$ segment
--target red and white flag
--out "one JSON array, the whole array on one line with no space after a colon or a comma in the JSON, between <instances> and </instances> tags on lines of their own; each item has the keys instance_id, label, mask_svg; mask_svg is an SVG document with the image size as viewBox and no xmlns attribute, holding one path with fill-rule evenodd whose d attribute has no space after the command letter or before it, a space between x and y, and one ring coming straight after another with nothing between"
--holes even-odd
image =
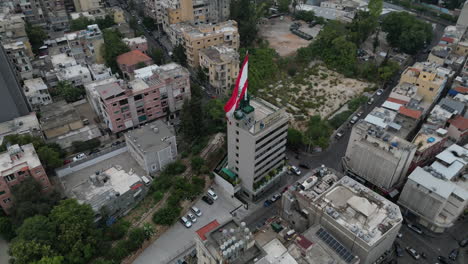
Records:
<instances>
[{"instance_id":1,"label":"red and white flag","mask_svg":"<svg viewBox=\"0 0 468 264\"><path fill-rule=\"evenodd\" d=\"M232 114L239 106L239 104L242 98L247 96L248 78L248 55L247 53L244 60L238 76L236 82L233 92L230 98L224 107L224 109L226 113L226 117L229 118Z\"/></svg>"}]
</instances>

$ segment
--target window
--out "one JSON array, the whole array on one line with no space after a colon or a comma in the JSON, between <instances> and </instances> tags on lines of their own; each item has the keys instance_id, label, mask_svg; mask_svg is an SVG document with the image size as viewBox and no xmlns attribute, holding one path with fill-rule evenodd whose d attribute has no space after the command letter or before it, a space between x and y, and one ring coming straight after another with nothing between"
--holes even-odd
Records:
<instances>
[{"instance_id":1,"label":"window","mask_svg":"<svg viewBox=\"0 0 468 264\"><path fill-rule=\"evenodd\" d=\"M6 204L11 202L11 199L9 198L5 198L7 199L3 199L3 203L5 203Z\"/></svg>"},{"instance_id":2,"label":"window","mask_svg":"<svg viewBox=\"0 0 468 264\"><path fill-rule=\"evenodd\" d=\"M20 176L25 174L25 171L18 171L18 175Z\"/></svg>"},{"instance_id":3,"label":"window","mask_svg":"<svg viewBox=\"0 0 468 264\"><path fill-rule=\"evenodd\" d=\"M434 88L429 88L430 91L434 91Z\"/></svg>"},{"instance_id":4,"label":"window","mask_svg":"<svg viewBox=\"0 0 468 264\"><path fill-rule=\"evenodd\" d=\"M39 175L43 172L42 171L41 169L37 169L35 172L35 174Z\"/></svg>"},{"instance_id":5,"label":"window","mask_svg":"<svg viewBox=\"0 0 468 264\"><path fill-rule=\"evenodd\" d=\"M239 148L240 147L236 146L236 150L239 150Z\"/></svg>"},{"instance_id":6,"label":"window","mask_svg":"<svg viewBox=\"0 0 468 264\"><path fill-rule=\"evenodd\" d=\"M122 118L117 118L116 121L120 121L121 119Z\"/></svg>"},{"instance_id":7,"label":"window","mask_svg":"<svg viewBox=\"0 0 468 264\"><path fill-rule=\"evenodd\" d=\"M122 105L128 104L128 100L127 99L123 99L119 101L119 104Z\"/></svg>"},{"instance_id":8,"label":"window","mask_svg":"<svg viewBox=\"0 0 468 264\"><path fill-rule=\"evenodd\" d=\"M8 182L15 180L17 178L13 175L15 174L11 174L4 177L4 179Z\"/></svg>"},{"instance_id":9,"label":"window","mask_svg":"<svg viewBox=\"0 0 468 264\"><path fill-rule=\"evenodd\" d=\"M236 131L236 135L239 135L239 131L237 129Z\"/></svg>"},{"instance_id":10,"label":"window","mask_svg":"<svg viewBox=\"0 0 468 264\"><path fill-rule=\"evenodd\" d=\"M234 155L237 157L239 157L239 154L237 153Z\"/></svg>"},{"instance_id":11,"label":"window","mask_svg":"<svg viewBox=\"0 0 468 264\"><path fill-rule=\"evenodd\" d=\"M139 95L134 96L134 99L135 101L140 100L144 97L143 96L142 94L137 94Z\"/></svg>"},{"instance_id":12,"label":"window","mask_svg":"<svg viewBox=\"0 0 468 264\"><path fill-rule=\"evenodd\" d=\"M239 139L237 137L236 140L237 144L239 141Z\"/></svg>"},{"instance_id":13,"label":"window","mask_svg":"<svg viewBox=\"0 0 468 264\"><path fill-rule=\"evenodd\" d=\"M149 93L144 93L144 96L148 96Z\"/></svg>"}]
</instances>

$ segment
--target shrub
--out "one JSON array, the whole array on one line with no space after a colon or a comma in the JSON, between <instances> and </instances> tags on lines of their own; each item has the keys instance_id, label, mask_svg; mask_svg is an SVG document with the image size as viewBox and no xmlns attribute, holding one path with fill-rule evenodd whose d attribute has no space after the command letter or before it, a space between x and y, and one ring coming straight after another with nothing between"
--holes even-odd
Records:
<instances>
[{"instance_id":1,"label":"shrub","mask_svg":"<svg viewBox=\"0 0 468 264\"><path fill-rule=\"evenodd\" d=\"M176 175L183 173L186 169L186 166L179 160L167 165L163 171L163 174Z\"/></svg>"},{"instance_id":2,"label":"shrub","mask_svg":"<svg viewBox=\"0 0 468 264\"><path fill-rule=\"evenodd\" d=\"M180 214L181 210L181 208L177 206L167 206L155 212L152 219L155 224L166 225L170 225L174 223L176 221Z\"/></svg>"},{"instance_id":3,"label":"shrub","mask_svg":"<svg viewBox=\"0 0 468 264\"><path fill-rule=\"evenodd\" d=\"M191 165L194 172L198 174L199 172L200 174L201 169L205 162L206 161L202 158L198 156L197 156L191 159Z\"/></svg>"},{"instance_id":4,"label":"shrub","mask_svg":"<svg viewBox=\"0 0 468 264\"><path fill-rule=\"evenodd\" d=\"M125 240L122 240L118 242L117 243L115 246L111 248L108 254L108 257L113 260L119 263L120 263L121 260L128 256L130 252L128 248L127 249L127 244Z\"/></svg>"},{"instance_id":5,"label":"shrub","mask_svg":"<svg viewBox=\"0 0 468 264\"><path fill-rule=\"evenodd\" d=\"M129 228L130 224L129 222L125 221L120 221L118 222L107 229L106 232L107 237L111 240L118 240L123 238L126 234Z\"/></svg>"},{"instance_id":6,"label":"shrub","mask_svg":"<svg viewBox=\"0 0 468 264\"><path fill-rule=\"evenodd\" d=\"M158 203L164 196L164 192L158 191L154 192L153 195L154 203Z\"/></svg>"},{"instance_id":7,"label":"shrub","mask_svg":"<svg viewBox=\"0 0 468 264\"><path fill-rule=\"evenodd\" d=\"M129 232L128 238L126 242L127 248L128 250L132 252L140 248L145 240L146 238L145 230L142 228L138 227L136 228L132 228Z\"/></svg>"},{"instance_id":8,"label":"shrub","mask_svg":"<svg viewBox=\"0 0 468 264\"><path fill-rule=\"evenodd\" d=\"M334 116L329 122L332 127L336 129L340 127L353 113L353 112L348 110Z\"/></svg>"}]
</instances>

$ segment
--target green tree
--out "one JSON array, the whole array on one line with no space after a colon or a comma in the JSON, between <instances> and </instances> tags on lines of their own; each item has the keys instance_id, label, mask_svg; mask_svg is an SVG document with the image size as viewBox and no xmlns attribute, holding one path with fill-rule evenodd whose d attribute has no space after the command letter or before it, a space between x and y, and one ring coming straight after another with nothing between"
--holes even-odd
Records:
<instances>
[{"instance_id":1,"label":"green tree","mask_svg":"<svg viewBox=\"0 0 468 264\"><path fill-rule=\"evenodd\" d=\"M364 104L368 101L368 97L364 96L359 96L352 99L348 102L348 108L353 112L357 110L360 106Z\"/></svg>"},{"instance_id":2,"label":"green tree","mask_svg":"<svg viewBox=\"0 0 468 264\"><path fill-rule=\"evenodd\" d=\"M316 18L315 13L312 11L306 11L302 10L294 13L294 15L296 19L305 21L306 22L311 22L315 20Z\"/></svg>"},{"instance_id":3,"label":"green tree","mask_svg":"<svg viewBox=\"0 0 468 264\"><path fill-rule=\"evenodd\" d=\"M287 13L289 10L289 6L291 2L290 0L278 0L278 11L282 13Z\"/></svg>"},{"instance_id":4,"label":"green tree","mask_svg":"<svg viewBox=\"0 0 468 264\"><path fill-rule=\"evenodd\" d=\"M75 31L86 29L88 25L90 25L94 23L94 20L91 20L86 17L82 16L80 18L74 19L70 21L70 30Z\"/></svg>"},{"instance_id":5,"label":"green tree","mask_svg":"<svg viewBox=\"0 0 468 264\"><path fill-rule=\"evenodd\" d=\"M302 143L302 139L303 135L302 135L301 131L298 130L294 128L289 128L288 131L287 137L287 141L288 145L294 148L298 148Z\"/></svg>"},{"instance_id":6,"label":"green tree","mask_svg":"<svg viewBox=\"0 0 468 264\"><path fill-rule=\"evenodd\" d=\"M311 146L318 146L325 149L328 145L329 138L333 129L330 126L326 121L322 119L317 115L311 117L308 123L306 132L304 134L304 140L307 145L309 150Z\"/></svg>"},{"instance_id":7,"label":"green tree","mask_svg":"<svg viewBox=\"0 0 468 264\"><path fill-rule=\"evenodd\" d=\"M73 86L72 84L67 81L59 81L56 88L58 94L69 103L74 102L80 100L83 96L85 94L84 89L77 87Z\"/></svg>"},{"instance_id":8,"label":"green tree","mask_svg":"<svg viewBox=\"0 0 468 264\"><path fill-rule=\"evenodd\" d=\"M156 30L156 22L150 17L145 16L142 21L143 25L149 30L152 31Z\"/></svg>"},{"instance_id":9,"label":"green tree","mask_svg":"<svg viewBox=\"0 0 468 264\"><path fill-rule=\"evenodd\" d=\"M120 220L107 229L106 232L107 237L111 240L118 240L124 238L130 226L130 223L122 220Z\"/></svg>"},{"instance_id":10,"label":"green tree","mask_svg":"<svg viewBox=\"0 0 468 264\"><path fill-rule=\"evenodd\" d=\"M371 16L377 19L381 14L382 12L383 4L383 0L370 0L368 6L369 12Z\"/></svg>"},{"instance_id":11,"label":"green tree","mask_svg":"<svg viewBox=\"0 0 468 264\"><path fill-rule=\"evenodd\" d=\"M100 140L97 138L92 139L87 141L73 141L72 143L72 147L75 153L78 152L83 152L85 151L97 149L101 144Z\"/></svg>"},{"instance_id":12,"label":"green tree","mask_svg":"<svg viewBox=\"0 0 468 264\"><path fill-rule=\"evenodd\" d=\"M202 106L201 91L200 86L193 84L191 86L192 94L192 98L189 100L184 102L183 108L181 112L181 130L182 134L187 141L188 142L195 142L195 140L199 139L205 134L204 127L204 115Z\"/></svg>"},{"instance_id":13,"label":"green tree","mask_svg":"<svg viewBox=\"0 0 468 264\"><path fill-rule=\"evenodd\" d=\"M150 52L150 56L155 64L160 65L164 64L164 54L161 48L155 48Z\"/></svg>"},{"instance_id":14,"label":"green tree","mask_svg":"<svg viewBox=\"0 0 468 264\"><path fill-rule=\"evenodd\" d=\"M119 55L131 51L128 47L122 40L122 34L116 30L107 29L103 31L104 45L102 46L102 50L103 56L107 66L111 68L114 73L118 72L120 71L117 64L116 59Z\"/></svg>"},{"instance_id":15,"label":"green tree","mask_svg":"<svg viewBox=\"0 0 468 264\"><path fill-rule=\"evenodd\" d=\"M193 171L197 174L199 174L201 170L201 169L205 163L205 160L202 158L198 156L191 158L191 164Z\"/></svg>"},{"instance_id":16,"label":"green tree","mask_svg":"<svg viewBox=\"0 0 468 264\"><path fill-rule=\"evenodd\" d=\"M225 131L226 127L225 115L224 108L224 102L219 99L212 99L207 102L207 103L203 105L203 111L207 121L207 127L206 131L213 132L213 133Z\"/></svg>"},{"instance_id":17,"label":"green tree","mask_svg":"<svg viewBox=\"0 0 468 264\"><path fill-rule=\"evenodd\" d=\"M171 225L176 221L180 214L181 210L181 208L177 206L167 206L155 212L152 219L155 224L166 225Z\"/></svg>"},{"instance_id":18,"label":"green tree","mask_svg":"<svg viewBox=\"0 0 468 264\"><path fill-rule=\"evenodd\" d=\"M354 112L348 110L346 111L345 111L335 115L329 122L331 126L335 129L338 129L343 123L347 121L347 120L353 113Z\"/></svg>"},{"instance_id":19,"label":"green tree","mask_svg":"<svg viewBox=\"0 0 468 264\"><path fill-rule=\"evenodd\" d=\"M257 24L260 17L263 17L266 7L266 3L259 4L257 5L254 1L246 0L232 0L230 3L230 13L231 19L235 20L238 24L238 30L241 40L241 46L246 47L251 46L257 37L258 28Z\"/></svg>"},{"instance_id":20,"label":"green tree","mask_svg":"<svg viewBox=\"0 0 468 264\"><path fill-rule=\"evenodd\" d=\"M41 161L48 169L54 169L59 167L63 165L63 161L60 157L60 154L53 149L47 146L42 146L44 147L40 147L37 151L39 157Z\"/></svg>"},{"instance_id":21,"label":"green tree","mask_svg":"<svg viewBox=\"0 0 468 264\"><path fill-rule=\"evenodd\" d=\"M61 256L55 256L53 257L45 257L41 258L41 260L37 262L33 263L34 264L60 264L64 263L64 258Z\"/></svg>"},{"instance_id":22,"label":"green tree","mask_svg":"<svg viewBox=\"0 0 468 264\"><path fill-rule=\"evenodd\" d=\"M137 69L143 68L147 66L145 62L138 62L136 66Z\"/></svg>"},{"instance_id":23,"label":"green tree","mask_svg":"<svg viewBox=\"0 0 468 264\"><path fill-rule=\"evenodd\" d=\"M46 40L48 36L47 35L42 29L41 27L34 25L30 24L32 23L27 22L25 28L30 44L31 44L33 53L37 55L40 47L43 46L44 40Z\"/></svg>"},{"instance_id":24,"label":"green tree","mask_svg":"<svg viewBox=\"0 0 468 264\"><path fill-rule=\"evenodd\" d=\"M15 264L29 264L40 261L43 257L52 257L57 256L50 245L43 244L39 242L34 240L30 241L19 239L15 239L10 246L10 253L13 259Z\"/></svg>"},{"instance_id":25,"label":"green tree","mask_svg":"<svg viewBox=\"0 0 468 264\"><path fill-rule=\"evenodd\" d=\"M53 245L54 241L56 237L56 227L54 223L50 222L46 216L40 215L36 215L26 219L23 223L17 230L17 239L28 241L34 240L41 243L45 245Z\"/></svg>"},{"instance_id":26,"label":"green tree","mask_svg":"<svg viewBox=\"0 0 468 264\"><path fill-rule=\"evenodd\" d=\"M261 47L253 49L249 49L249 65L255 65L255 67L249 67L249 88L248 92L252 94L256 94L257 90L260 89L265 88L269 82L277 76L280 71L277 61L279 58L275 50L267 47ZM245 56L247 49L241 49L240 52L241 55Z\"/></svg>"},{"instance_id":27,"label":"green tree","mask_svg":"<svg viewBox=\"0 0 468 264\"><path fill-rule=\"evenodd\" d=\"M126 244L128 249L131 251L134 251L140 248L145 240L146 240L146 236L145 231L144 229L140 227L135 227L137 228L132 228L129 232L127 242Z\"/></svg>"},{"instance_id":28,"label":"green tree","mask_svg":"<svg viewBox=\"0 0 468 264\"><path fill-rule=\"evenodd\" d=\"M385 60L379 68L378 70L379 74L379 78L381 81L383 86L387 81L389 81L391 77L395 75L398 71L400 67L399 64L394 61L390 60Z\"/></svg>"},{"instance_id":29,"label":"green tree","mask_svg":"<svg viewBox=\"0 0 468 264\"><path fill-rule=\"evenodd\" d=\"M184 47L180 44L173 49L173 53L172 57L175 62L185 67L187 66L187 58L186 56Z\"/></svg>"},{"instance_id":30,"label":"green tree","mask_svg":"<svg viewBox=\"0 0 468 264\"><path fill-rule=\"evenodd\" d=\"M10 218L9 217L1 216L0 217L0 237L8 241L14 238L15 237L15 233L13 227L13 225Z\"/></svg>"}]
</instances>

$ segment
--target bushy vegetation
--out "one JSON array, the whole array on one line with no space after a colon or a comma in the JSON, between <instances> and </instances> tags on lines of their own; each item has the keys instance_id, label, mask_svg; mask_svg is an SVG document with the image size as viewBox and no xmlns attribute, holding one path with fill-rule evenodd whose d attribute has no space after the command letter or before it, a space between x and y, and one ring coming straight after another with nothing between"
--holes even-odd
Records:
<instances>
[{"instance_id":1,"label":"bushy vegetation","mask_svg":"<svg viewBox=\"0 0 468 264\"><path fill-rule=\"evenodd\" d=\"M75 153L80 152L88 151L89 150L93 150L99 148L100 144L101 144L99 139L97 138L92 139L87 141L76 141L72 142L72 146L74 150Z\"/></svg>"},{"instance_id":2,"label":"bushy vegetation","mask_svg":"<svg viewBox=\"0 0 468 264\"><path fill-rule=\"evenodd\" d=\"M112 27L115 23L113 18L111 15L107 15L103 18L94 19L90 19L88 18L83 16L76 19L70 21L70 30L72 31L76 31L86 29L88 25L97 24L100 30L104 30L104 29Z\"/></svg>"},{"instance_id":3,"label":"bushy vegetation","mask_svg":"<svg viewBox=\"0 0 468 264\"><path fill-rule=\"evenodd\" d=\"M126 45L122 40L123 36L119 31L110 29L103 30L104 44L102 47L103 56L107 66L111 68L113 73L119 72L118 63L117 65L116 59L118 56L131 50Z\"/></svg>"}]
</instances>

